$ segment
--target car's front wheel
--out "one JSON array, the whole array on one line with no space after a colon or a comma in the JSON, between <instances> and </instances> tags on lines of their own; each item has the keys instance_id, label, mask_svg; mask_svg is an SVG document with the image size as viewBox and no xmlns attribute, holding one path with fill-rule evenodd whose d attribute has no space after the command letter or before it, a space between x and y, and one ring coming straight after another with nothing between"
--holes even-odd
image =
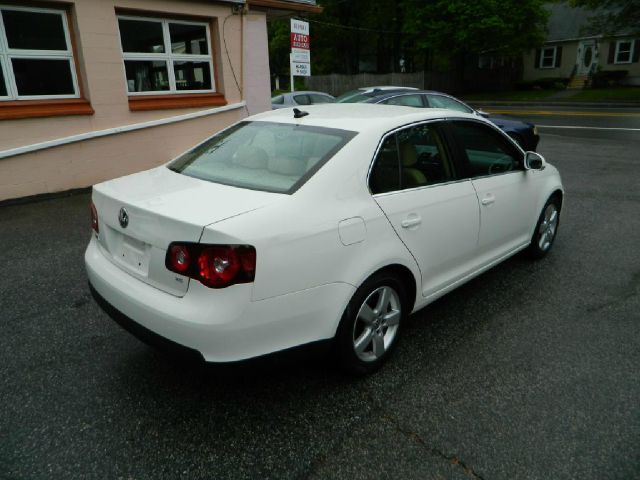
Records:
<instances>
[{"instance_id":1,"label":"car's front wheel","mask_svg":"<svg viewBox=\"0 0 640 480\"><path fill-rule=\"evenodd\" d=\"M402 282L391 274L382 272L371 277L356 291L344 313L335 339L338 356L342 367L352 373L359 374L369 373L377 369L386 359L395 345L399 336L402 320L406 312L407 301Z\"/></svg>"},{"instance_id":2,"label":"car's front wheel","mask_svg":"<svg viewBox=\"0 0 640 480\"><path fill-rule=\"evenodd\" d=\"M539 218L529 246L527 251L531 257L538 259L544 257L550 251L556 237L559 225L560 205L560 197L554 194L547 202L543 208Z\"/></svg>"}]
</instances>

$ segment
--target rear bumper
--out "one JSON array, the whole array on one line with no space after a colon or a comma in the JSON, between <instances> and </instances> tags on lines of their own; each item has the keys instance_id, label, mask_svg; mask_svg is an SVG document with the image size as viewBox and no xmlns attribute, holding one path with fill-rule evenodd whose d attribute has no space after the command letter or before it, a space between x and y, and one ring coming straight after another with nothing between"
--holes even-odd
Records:
<instances>
[{"instance_id":1,"label":"rear bumper","mask_svg":"<svg viewBox=\"0 0 640 480\"><path fill-rule=\"evenodd\" d=\"M333 337L343 310L356 289L347 283L334 283L253 302L251 298L253 288L252 284L241 284L223 289L210 289L195 281L191 281L187 293L182 297L176 297L140 281L113 264L103 253L93 237L85 253L85 264L90 285L100 306L121 325L135 335L150 343L174 350L188 349L197 352L207 361L228 362L255 357L296 346Z\"/></svg>"}]
</instances>

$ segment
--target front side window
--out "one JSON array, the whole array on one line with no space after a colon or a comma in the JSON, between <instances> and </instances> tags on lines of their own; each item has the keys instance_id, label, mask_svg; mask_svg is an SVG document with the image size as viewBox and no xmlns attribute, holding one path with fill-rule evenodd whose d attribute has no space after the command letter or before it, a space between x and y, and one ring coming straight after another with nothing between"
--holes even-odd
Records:
<instances>
[{"instance_id":1,"label":"front side window","mask_svg":"<svg viewBox=\"0 0 640 480\"><path fill-rule=\"evenodd\" d=\"M386 137L382 143L375 161L369 179L370 189L373 194L416 188L448 182L456 178L456 172L445 147L443 139L437 126L433 124L424 124L406 128Z\"/></svg>"},{"instance_id":2,"label":"front side window","mask_svg":"<svg viewBox=\"0 0 640 480\"><path fill-rule=\"evenodd\" d=\"M556 46L552 47L548 47L541 50L540 61L540 68L554 68L556 63Z\"/></svg>"},{"instance_id":3,"label":"front side window","mask_svg":"<svg viewBox=\"0 0 640 480\"><path fill-rule=\"evenodd\" d=\"M633 54L633 46L634 42L630 40L620 40L616 42L615 63L618 64L627 63L631 63L632 58Z\"/></svg>"},{"instance_id":4,"label":"front side window","mask_svg":"<svg viewBox=\"0 0 640 480\"><path fill-rule=\"evenodd\" d=\"M242 122L214 136L180 157L169 165L170 169L189 176L221 184L262 191L291 194L301 186L347 143L355 136L355 132L336 129L257 121L259 122Z\"/></svg>"},{"instance_id":5,"label":"front side window","mask_svg":"<svg viewBox=\"0 0 640 480\"><path fill-rule=\"evenodd\" d=\"M462 112L467 113L471 113L474 111L465 105L449 97L442 95L428 95L428 99L430 107L435 108L442 108Z\"/></svg>"},{"instance_id":6,"label":"front side window","mask_svg":"<svg viewBox=\"0 0 640 480\"><path fill-rule=\"evenodd\" d=\"M523 160L520 152L503 136L492 128L479 122L463 121L455 121L451 123L456 142L465 157L469 177L475 177L498 174L521 169Z\"/></svg>"},{"instance_id":7,"label":"front side window","mask_svg":"<svg viewBox=\"0 0 640 480\"><path fill-rule=\"evenodd\" d=\"M196 93L211 92L215 90L209 28L208 23L189 22L139 17L119 16L118 20L128 93L131 95L171 93Z\"/></svg>"},{"instance_id":8,"label":"front side window","mask_svg":"<svg viewBox=\"0 0 640 480\"><path fill-rule=\"evenodd\" d=\"M9 100L60 98L74 98L79 96L78 88L66 14L63 10L6 6L0 6L0 99Z\"/></svg>"},{"instance_id":9,"label":"front side window","mask_svg":"<svg viewBox=\"0 0 640 480\"><path fill-rule=\"evenodd\" d=\"M284 97L283 95L279 95L272 98L271 101L272 104L284 104Z\"/></svg>"}]
</instances>

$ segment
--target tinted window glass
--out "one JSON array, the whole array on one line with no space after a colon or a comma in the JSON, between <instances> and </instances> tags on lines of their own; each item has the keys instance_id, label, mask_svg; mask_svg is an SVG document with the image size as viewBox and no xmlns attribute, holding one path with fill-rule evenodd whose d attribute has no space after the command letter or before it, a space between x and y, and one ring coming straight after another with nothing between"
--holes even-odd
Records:
<instances>
[{"instance_id":1,"label":"tinted window glass","mask_svg":"<svg viewBox=\"0 0 640 480\"><path fill-rule=\"evenodd\" d=\"M179 54L195 54L208 55L208 46L205 26L197 25L180 24L170 23L169 26L171 42L172 52Z\"/></svg>"},{"instance_id":2,"label":"tinted window glass","mask_svg":"<svg viewBox=\"0 0 640 480\"><path fill-rule=\"evenodd\" d=\"M448 97L440 95L429 95L428 97L429 103L432 108L442 108L471 114L472 110L461 103Z\"/></svg>"},{"instance_id":3,"label":"tinted window glass","mask_svg":"<svg viewBox=\"0 0 640 480\"><path fill-rule=\"evenodd\" d=\"M373 96L370 94L366 94L359 90L354 90L343 94L336 98L337 103L354 103L365 102Z\"/></svg>"},{"instance_id":4,"label":"tinted window glass","mask_svg":"<svg viewBox=\"0 0 640 480\"><path fill-rule=\"evenodd\" d=\"M309 94L310 99L313 104L326 103L335 103L335 99L325 95L315 94Z\"/></svg>"},{"instance_id":5,"label":"tinted window glass","mask_svg":"<svg viewBox=\"0 0 640 480\"><path fill-rule=\"evenodd\" d=\"M13 58L11 61L13 66L13 70L18 91L19 96L44 95L70 95L75 93L72 77L71 68L71 62L68 60L32 59L21 59Z\"/></svg>"},{"instance_id":6,"label":"tinted window glass","mask_svg":"<svg viewBox=\"0 0 640 480\"><path fill-rule=\"evenodd\" d=\"M443 141L436 127L432 124L426 124L405 129L397 133L401 163L401 187L404 189L436 184L449 181L455 178L453 167L446 153Z\"/></svg>"},{"instance_id":7,"label":"tinted window glass","mask_svg":"<svg viewBox=\"0 0 640 480\"><path fill-rule=\"evenodd\" d=\"M123 19L118 19L119 25L122 48L124 52L151 53L165 53L162 26L160 22Z\"/></svg>"},{"instance_id":8,"label":"tinted window glass","mask_svg":"<svg viewBox=\"0 0 640 480\"><path fill-rule=\"evenodd\" d=\"M311 104L309 97L306 95L295 95L293 98L295 102L299 105L307 105Z\"/></svg>"},{"instance_id":9,"label":"tinted window glass","mask_svg":"<svg viewBox=\"0 0 640 480\"><path fill-rule=\"evenodd\" d=\"M400 190L400 181L399 158L395 133L385 138L376 157L369 179L370 190L374 194Z\"/></svg>"},{"instance_id":10,"label":"tinted window glass","mask_svg":"<svg viewBox=\"0 0 640 480\"><path fill-rule=\"evenodd\" d=\"M156 91L169 90L169 82L166 61L141 61L125 60L125 67L128 91L133 92Z\"/></svg>"},{"instance_id":11,"label":"tinted window glass","mask_svg":"<svg viewBox=\"0 0 640 480\"><path fill-rule=\"evenodd\" d=\"M272 104L283 104L284 102L284 97L281 95L274 97L271 100Z\"/></svg>"},{"instance_id":12,"label":"tinted window glass","mask_svg":"<svg viewBox=\"0 0 640 480\"><path fill-rule=\"evenodd\" d=\"M423 104L421 95L403 95L401 96L393 97L381 103L392 105L396 105L405 106L416 107L420 108L424 106Z\"/></svg>"},{"instance_id":13,"label":"tinted window glass","mask_svg":"<svg viewBox=\"0 0 640 480\"><path fill-rule=\"evenodd\" d=\"M469 172L470 176L482 176L501 173L521 168L522 156L509 141L491 127L475 122L462 122L458 121L452 123L458 145L462 148L468 160Z\"/></svg>"},{"instance_id":14,"label":"tinted window glass","mask_svg":"<svg viewBox=\"0 0 640 480\"><path fill-rule=\"evenodd\" d=\"M251 189L282 193L292 193L309 179L313 174L354 136L355 132L335 129L266 122L243 122L218 134L179 158L170 165L170 169L187 175L217 183Z\"/></svg>"},{"instance_id":15,"label":"tinted window glass","mask_svg":"<svg viewBox=\"0 0 640 480\"><path fill-rule=\"evenodd\" d=\"M13 49L48 50L68 50L61 15L53 13L29 12L3 9L2 15L9 47Z\"/></svg>"},{"instance_id":16,"label":"tinted window glass","mask_svg":"<svg viewBox=\"0 0 640 480\"><path fill-rule=\"evenodd\" d=\"M199 62L177 61L174 64L174 70L177 90L206 90L212 88L210 69L210 65L209 62Z\"/></svg>"}]
</instances>

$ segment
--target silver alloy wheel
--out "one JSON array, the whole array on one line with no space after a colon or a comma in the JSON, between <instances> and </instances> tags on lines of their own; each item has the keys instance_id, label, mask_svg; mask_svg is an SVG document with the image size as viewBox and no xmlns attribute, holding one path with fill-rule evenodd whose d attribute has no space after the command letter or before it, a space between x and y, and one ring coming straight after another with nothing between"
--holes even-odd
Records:
<instances>
[{"instance_id":1,"label":"silver alloy wheel","mask_svg":"<svg viewBox=\"0 0 640 480\"><path fill-rule=\"evenodd\" d=\"M354 351L359 359L368 362L374 361L382 356L388 349L394 341L402 314L400 301L398 293L392 288L388 286L383 286L376 289L365 299L358 312L354 325L352 338Z\"/></svg>"},{"instance_id":2,"label":"silver alloy wheel","mask_svg":"<svg viewBox=\"0 0 640 480\"><path fill-rule=\"evenodd\" d=\"M558 221L558 211L556 205L549 203L544 212L544 216L538 230L539 237L538 244L539 248L543 251L547 251L550 247L553 241L557 229Z\"/></svg>"}]
</instances>

